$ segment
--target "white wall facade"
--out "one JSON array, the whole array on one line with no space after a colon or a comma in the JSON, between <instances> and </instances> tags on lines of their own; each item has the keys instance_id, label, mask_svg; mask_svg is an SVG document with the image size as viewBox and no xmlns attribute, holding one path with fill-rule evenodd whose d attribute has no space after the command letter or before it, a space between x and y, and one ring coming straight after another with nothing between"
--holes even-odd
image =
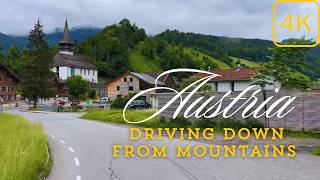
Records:
<instances>
[{"instance_id":1,"label":"white wall facade","mask_svg":"<svg viewBox=\"0 0 320 180\"><path fill-rule=\"evenodd\" d=\"M214 81L209 82L209 85L211 85L213 90L213 91L220 92L226 92L230 90L237 91L242 91L244 90L255 83L256 81L257 80L253 80L249 81L220 81L212 82ZM265 89L269 91L269 90L273 90L277 88L281 89L281 83L279 82L275 82L271 80L272 85L267 85ZM256 90L261 88L258 86L254 88L251 90ZM232 88L233 86L233 90Z\"/></svg>"},{"instance_id":2,"label":"white wall facade","mask_svg":"<svg viewBox=\"0 0 320 180\"><path fill-rule=\"evenodd\" d=\"M65 80L73 75L77 75L81 76L84 80L95 83L98 83L98 71L93 69L74 68L70 67L58 67L60 68L55 67L51 70L56 73L59 69L59 78L63 80ZM74 74L71 73L75 72L74 73Z\"/></svg>"}]
</instances>

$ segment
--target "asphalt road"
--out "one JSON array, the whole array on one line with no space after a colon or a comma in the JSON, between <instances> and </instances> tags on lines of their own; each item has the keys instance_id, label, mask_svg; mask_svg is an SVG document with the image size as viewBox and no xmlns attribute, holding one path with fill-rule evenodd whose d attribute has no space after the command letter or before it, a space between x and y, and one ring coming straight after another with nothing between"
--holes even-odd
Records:
<instances>
[{"instance_id":1,"label":"asphalt road","mask_svg":"<svg viewBox=\"0 0 320 180\"><path fill-rule=\"evenodd\" d=\"M7 113L18 114L24 116L33 121L41 122L44 126L45 130L48 135L49 144L53 161L53 167L48 179L51 180L106 180L110 179L133 180L149 180L153 179L158 180L187 180L191 179L208 180L256 179L263 180L292 179L303 180L320 179L320 158L306 153L298 153L297 157L292 159L284 158L264 158L260 159L256 158L221 158L215 159L209 158L199 158L181 159L174 157L175 153L168 153L169 157L165 159L139 158L128 159L123 157L114 159L112 156L112 146L115 144L168 144L170 149L174 149L175 144L189 144L193 145L197 142L174 140L169 142L165 137L161 142L146 142L142 140L137 142L128 141L129 130L125 127L78 119L79 114L71 113L51 113L47 114L39 113L22 112L15 109L6 111Z\"/></svg>"}]
</instances>

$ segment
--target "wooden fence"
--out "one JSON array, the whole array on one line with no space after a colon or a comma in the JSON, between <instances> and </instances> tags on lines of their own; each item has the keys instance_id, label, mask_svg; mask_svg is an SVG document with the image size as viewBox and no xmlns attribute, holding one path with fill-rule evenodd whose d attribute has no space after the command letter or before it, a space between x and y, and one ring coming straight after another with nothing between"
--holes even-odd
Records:
<instances>
[{"instance_id":1,"label":"wooden fence","mask_svg":"<svg viewBox=\"0 0 320 180\"><path fill-rule=\"evenodd\" d=\"M294 107L293 111L283 118L280 119L276 117L271 118L266 120L264 116L258 119L262 123L269 127L274 127L278 128L282 127L287 129L300 130L320 130L320 91L292 91L284 90L277 93L273 92L274 91L267 92L267 97L275 96L267 105L268 107L274 102L278 99L284 96L298 97L294 101L288 108ZM209 107L214 105L225 93L210 93L212 94L197 93L190 99L179 115L183 115L184 110L193 102L201 96L205 96L204 100L198 103L202 104L205 100L211 96L215 96L215 97L208 106ZM162 94L157 94L158 104L158 108L163 107L170 100L176 95L172 93L164 93ZM173 114L180 103L180 100L177 100L164 111L160 116L170 118ZM240 92L234 92L226 98L225 98L222 104L222 109L231 103L232 99L237 96ZM246 100L241 100L229 111L232 112L240 107ZM256 104L260 105L263 101L262 93L255 95L259 99ZM241 120L241 113L245 106L232 117ZM252 92L248 92L244 97L248 98L251 96ZM183 99L189 94L185 93L187 94L183 94ZM254 110L257 106L251 108ZM195 107L195 109L200 106L199 105ZM195 118L190 120L196 120Z\"/></svg>"}]
</instances>

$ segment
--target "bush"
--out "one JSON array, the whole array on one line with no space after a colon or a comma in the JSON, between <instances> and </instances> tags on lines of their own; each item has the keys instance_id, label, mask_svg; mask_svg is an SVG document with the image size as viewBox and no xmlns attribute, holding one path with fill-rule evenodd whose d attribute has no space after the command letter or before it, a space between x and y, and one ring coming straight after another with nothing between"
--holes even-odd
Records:
<instances>
[{"instance_id":1,"label":"bush","mask_svg":"<svg viewBox=\"0 0 320 180\"><path fill-rule=\"evenodd\" d=\"M118 98L114 101L111 103L110 108L115 109L121 109L125 107L126 103L130 100L132 96L130 95L131 96L122 97Z\"/></svg>"},{"instance_id":2,"label":"bush","mask_svg":"<svg viewBox=\"0 0 320 180\"><path fill-rule=\"evenodd\" d=\"M214 119L208 119L204 118L200 120L199 120L195 122L194 122L192 126L194 127L205 128L212 128L217 126L217 121Z\"/></svg>"},{"instance_id":3,"label":"bush","mask_svg":"<svg viewBox=\"0 0 320 180\"><path fill-rule=\"evenodd\" d=\"M187 127L191 125L191 122L185 118L181 116L178 117L174 119L170 119L169 122L169 126L172 127L180 128L181 127Z\"/></svg>"},{"instance_id":4,"label":"bush","mask_svg":"<svg viewBox=\"0 0 320 180\"><path fill-rule=\"evenodd\" d=\"M225 119L218 121L217 126L218 129L229 128L233 128L234 130L238 130L244 126L241 123L241 122L231 118L226 118L228 119Z\"/></svg>"},{"instance_id":5,"label":"bush","mask_svg":"<svg viewBox=\"0 0 320 180\"><path fill-rule=\"evenodd\" d=\"M96 91L93 89L89 89L87 92L87 96L91 99L95 99L96 95Z\"/></svg>"},{"instance_id":6,"label":"bush","mask_svg":"<svg viewBox=\"0 0 320 180\"><path fill-rule=\"evenodd\" d=\"M246 120L245 118L242 126L244 128L248 128L250 129L255 128L259 128L257 129L262 128L264 128L264 125L256 119L252 118L246 118Z\"/></svg>"}]
</instances>

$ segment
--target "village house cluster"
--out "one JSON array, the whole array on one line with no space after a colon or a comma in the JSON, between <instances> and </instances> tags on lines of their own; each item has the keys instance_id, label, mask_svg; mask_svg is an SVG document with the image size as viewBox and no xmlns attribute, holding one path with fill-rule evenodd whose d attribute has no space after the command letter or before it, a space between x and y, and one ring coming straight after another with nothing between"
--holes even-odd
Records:
<instances>
[{"instance_id":1,"label":"village house cluster","mask_svg":"<svg viewBox=\"0 0 320 180\"><path fill-rule=\"evenodd\" d=\"M65 80L71 76L78 75L88 82L89 88L94 89L98 98L107 97L112 101L120 97L127 96L132 93L136 93L149 88L155 87L155 83L156 79L161 72L151 72L147 73L129 72L124 73L104 83L99 83L98 78L98 68L85 57L79 56L74 54L74 45L69 34L68 23L66 19L64 29L64 34L61 41L59 43L59 52L53 57L53 65L51 69L56 75L52 82L51 88L54 93L54 97L46 99L40 99L38 103L43 104L52 103L57 100L61 100L67 102L69 101L69 89L65 83ZM208 83L214 92L242 91L255 83L254 77L259 69L255 68L240 68L236 69L216 70L211 71L222 76L215 78ZM2 64L0 64L0 99L2 104L15 104L17 99L17 85L19 82L19 78ZM167 75L160 78L157 85L166 87L175 88L177 84L172 75ZM150 93L144 98L150 102L153 107L157 106L157 100L154 98L156 93L161 93L161 91L155 91ZM273 85L267 85L266 90L273 90L281 87L281 84L277 82L272 82ZM196 75L194 74L188 74L187 76Z\"/></svg>"}]
</instances>

